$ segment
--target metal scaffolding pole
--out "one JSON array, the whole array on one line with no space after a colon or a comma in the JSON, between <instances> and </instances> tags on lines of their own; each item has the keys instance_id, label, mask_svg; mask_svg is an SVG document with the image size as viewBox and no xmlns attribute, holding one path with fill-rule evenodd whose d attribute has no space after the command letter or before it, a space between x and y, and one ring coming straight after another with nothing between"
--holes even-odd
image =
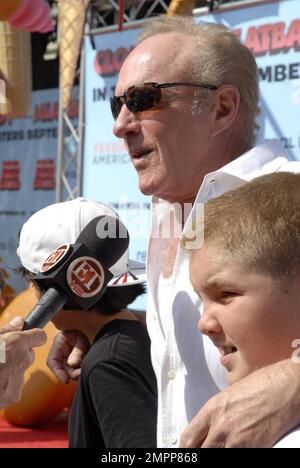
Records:
<instances>
[{"instance_id":1,"label":"metal scaffolding pole","mask_svg":"<svg viewBox=\"0 0 300 468\"><path fill-rule=\"evenodd\" d=\"M70 200L80 196L82 189L81 185L82 177L82 160L83 154L84 128L84 52L82 47L81 58L81 62L79 70L80 79L78 109L79 112L77 125L75 126L67 112L62 109L62 86L59 87L59 104L58 127L57 167L56 176L56 202Z\"/></svg>"}]
</instances>

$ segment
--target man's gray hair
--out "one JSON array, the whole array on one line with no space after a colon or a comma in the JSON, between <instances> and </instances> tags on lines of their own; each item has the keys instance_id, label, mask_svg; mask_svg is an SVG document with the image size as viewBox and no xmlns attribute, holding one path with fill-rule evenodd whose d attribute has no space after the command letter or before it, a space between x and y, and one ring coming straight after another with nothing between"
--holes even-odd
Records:
<instances>
[{"instance_id":1,"label":"man's gray hair","mask_svg":"<svg viewBox=\"0 0 300 468\"><path fill-rule=\"evenodd\" d=\"M258 102L259 98L258 73L254 57L249 49L243 45L236 35L223 25L205 22L195 23L192 18L180 16L162 16L145 25L139 37L139 43L150 37L158 34L175 33L190 36L194 42L195 46L191 52L193 61L192 70L192 76L189 69L188 80L219 86L227 84L233 85L239 90L241 101L241 109L244 122L243 126L245 130L244 143L248 149L255 144L257 130L256 119L259 112ZM202 90L197 90L195 94L195 110L202 112L207 106L210 93Z\"/></svg>"}]
</instances>

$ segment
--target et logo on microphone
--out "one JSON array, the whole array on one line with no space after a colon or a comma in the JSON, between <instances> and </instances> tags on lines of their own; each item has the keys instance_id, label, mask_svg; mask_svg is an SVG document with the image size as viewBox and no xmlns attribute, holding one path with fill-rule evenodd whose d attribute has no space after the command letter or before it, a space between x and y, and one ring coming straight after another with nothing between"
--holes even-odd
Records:
<instances>
[{"instance_id":1,"label":"et logo on microphone","mask_svg":"<svg viewBox=\"0 0 300 468\"><path fill-rule=\"evenodd\" d=\"M86 256L75 259L69 266L67 272L67 282L69 286L73 293L81 298L91 298L97 295L102 289L104 285L105 279L105 274L103 268L99 262L91 257Z\"/></svg>"},{"instance_id":2,"label":"et logo on microphone","mask_svg":"<svg viewBox=\"0 0 300 468\"><path fill-rule=\"evenodd\" d=\"M68 244L64 244L59 247L53 252L51 254L44 262L40 270L43 273L48 272L59 264L69 251L70 249L70 245Z\"/></svg>"}]
</instances>

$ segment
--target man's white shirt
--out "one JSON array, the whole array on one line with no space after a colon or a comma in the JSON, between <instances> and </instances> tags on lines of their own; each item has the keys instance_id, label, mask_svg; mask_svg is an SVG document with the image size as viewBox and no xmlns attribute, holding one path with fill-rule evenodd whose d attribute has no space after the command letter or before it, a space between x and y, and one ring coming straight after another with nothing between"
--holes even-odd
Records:
<instances>
[{"instance_id":1,"label":"man's white shirt","mask_svg":"<svg viewBox=\"0 0 300 468\"><path fill-rule=\"evenodd\" d=\"M151 354L158 385L158 418L157 439L158 447L177 447L181 432L192 418L196 415L204 403L226 385L225 370L221 365L219 353L208 338L201 335L197 328L201 305L200 300L190 284L188 258L182 249L178 249L172 277L165 281L161 275L164 241L155 236L162 221L175 207L163 200L153 197L152 206L152 231L148 248L147 276L149 289L147 313L147 325L151 340ZM271 140L262 145L258 146L219 170L206 175L197 195L196 202L187 220L183 232L189 227L196 204L203 203L228 191L234 189L255 178L265 174L282 171L289 172L300 172L300 162L289 160L279 141Z\"/></svg>"}]
</instances>

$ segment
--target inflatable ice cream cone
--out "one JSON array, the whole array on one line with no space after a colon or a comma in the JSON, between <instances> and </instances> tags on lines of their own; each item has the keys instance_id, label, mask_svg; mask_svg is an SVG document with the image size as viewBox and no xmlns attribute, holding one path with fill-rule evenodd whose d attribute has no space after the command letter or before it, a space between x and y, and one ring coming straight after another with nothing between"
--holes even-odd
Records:
<instances>
[{"instance_id":1,"label":"inflatable ice cream cone","mask_svg":"<svg viewBox=\"0 0 300 468\"><path fill-rule=\"evenodd\" d=\"M86 8L90 0L58 0L59 18L59 27L60 39L59 43L60 63L60 80L62 96L61 95L63 109L67 109L71 96L71 92L75 77L77 63L80 51L82 37L85 19Z\"/></svg>"},{"instance_id":2,"label":"inflatable ice cream cone","mask_svg":"<svg viewBox=\"0 0 300 468\"><path fill-rule=\"evenodd\" d=\"M16 293L15 291L8 283L10 276L5 267L1 265L3 261L3 260L0 256L0 316L1 318L1 314L8 304L16 297Z\"/></svg>"},{"instance_id":3,"label":"inflatable ice cream cone","mask_svg":"<svg viewBox=\"0 0 300 468\"><path fill-rule=\"evenodd\" d=\"M31 107L32 74L31 69L31 54L30 33L28 32L12 28L7 22L0 22L0 68L7 80L6 91L6 99L0 99L0 114L3 115L9 114L13 117L22 117L26 116L30 113Z\"/></svg>"},{"instance_id":4,"label":"inflatable ice cream cone","mask_svg":"<svg viewBox=\"0 0 300 468\"><path fill-rule=\"evenodd\" d=\"M196 6L196 0L172 0L168 8L167 14L168 16L179 15L192 15L193 10Z\"/></svg>"}]
</instances>

